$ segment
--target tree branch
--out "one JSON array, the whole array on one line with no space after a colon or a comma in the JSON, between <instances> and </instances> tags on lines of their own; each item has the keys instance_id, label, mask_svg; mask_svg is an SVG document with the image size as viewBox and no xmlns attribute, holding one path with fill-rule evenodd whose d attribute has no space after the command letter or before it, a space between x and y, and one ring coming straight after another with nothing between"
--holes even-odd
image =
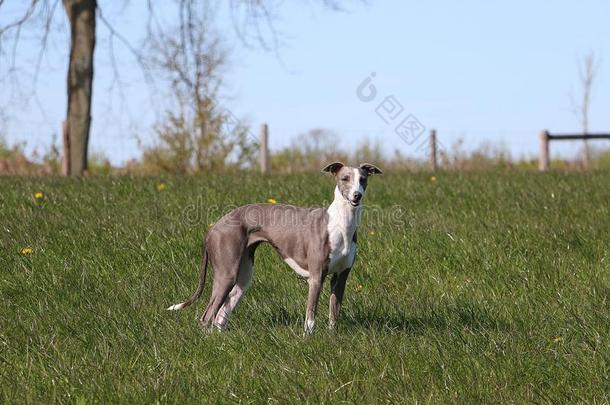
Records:
<instances>
[{"instance_id":1,"label":"tree branch","mask_svg":"<svg viewBox=\"0 0 610 405\"><path fill-rule=\"evenodd\" d=\"M5 26L0 28L0 37L5 33L13 29L18 28L22 25L35 13L36 7L40 0L32 0L30 6L26 10L23 16ZM0 7L4 1L3 0L0 3Z\"/></svg>"}]
</instances>

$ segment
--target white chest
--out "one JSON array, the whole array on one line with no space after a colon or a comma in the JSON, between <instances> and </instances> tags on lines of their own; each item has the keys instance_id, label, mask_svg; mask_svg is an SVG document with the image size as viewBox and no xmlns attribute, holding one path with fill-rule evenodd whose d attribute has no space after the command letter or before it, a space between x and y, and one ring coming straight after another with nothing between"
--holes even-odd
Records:
<instances>
[{"instance_id":1,"label":"white chest","mask_svg":"<svg viewBox=\"0 0 610 405\"><path fill-rule=\"evenodd\" d=\"M349 268L351 268L355 260L356 254L356 244L353 242L348 243L346 248L342 246L334 250L331 248L329 260L329 264L328 273L331 274L339 273Z\"/></svg>"},{"instance_id":2,"label":"white chest","mask_svg":"<svg viewBox=\"0 0 610 405\"><path fill-rule=\"evenodd\" d=\"M358 223L360 214L359 209L354 209L336 201L328 209L329 220L328 227L328 232L330 252L329 259L329 273L332 274L341 272L353 266L356 254L356 245L353 240Z\"/></svg>"}]
</instances>

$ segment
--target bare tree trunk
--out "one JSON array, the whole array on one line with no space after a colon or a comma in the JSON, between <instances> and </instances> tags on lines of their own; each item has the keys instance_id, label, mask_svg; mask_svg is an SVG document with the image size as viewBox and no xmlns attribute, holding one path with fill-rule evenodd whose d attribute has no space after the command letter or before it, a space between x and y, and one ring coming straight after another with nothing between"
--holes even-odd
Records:
<instances>
[{"instance_id":1,"label":"bare tree trunk","mask_svg":"<svg viewBox=\"0 0 610 405\"><path fill-rule=\"evenodd\" d=\"M589 167L590 155L588 141L585 139L583 142L583 154L582 158L583 162L583 167L584 169L588 169Z\"/></svg>"},{"instance_id":2,"label":"bare tree trunk","mask_svg":"<svg viewBox=\"0 0 610 405\"><path fill-rule=\"evenodd\" d=\"M62 0L71 26L71 40L70 57L67 82L68 101L67 122L70 139L70 175L82 175L87 168L88 145L91 119L91 110L93 71L93 59L95 44L96 12L97 0Z\"/></svg>"},{"instance_id":3,"label":"bare tree trunk","mask_svg":"<svg viewBox=\"0 0 610 405\"><path fill-rule=\"evenodd\" d=\"M590 104L591 88L593 80L593 74L591 70L589 59L587 59L587 71L586 76L583 80L583 94L582 117L582 124L583 134L587 136L589 129L589 108ZM585 138L583 142L582 163L583 169L588 169L589 165L589 147L588 142Z\"/></svg>"},{"instance_id":4,"label":"bare tree trunk","mask_svg":"<svg viewBox=\"0 0 610 405\"><path fill-rule=\"evenodd\" d=\"M589 116L592 92L593 85L599 68L599 61L595 53L592 52L584 57L580 71L580 79L583 93L582 104L580 108L582 128L585 135L589 133ZM589 167L589 147L587 139L583 140L583 152L582 156L583 168L586 169Z\"/></svg>"}]
</instances>

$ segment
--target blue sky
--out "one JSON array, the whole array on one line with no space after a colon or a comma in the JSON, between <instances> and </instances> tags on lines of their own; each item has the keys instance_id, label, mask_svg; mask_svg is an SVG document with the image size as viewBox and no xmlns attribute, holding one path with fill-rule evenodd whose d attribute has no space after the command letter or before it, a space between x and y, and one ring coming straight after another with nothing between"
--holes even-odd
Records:
<instances>
[{"instance_id":1,"label":"blue sky","mask_svg":"<svg viewBox=\"0 0 610 405\"><path fill-rule=\"evenodd\" d=\"M272 149L288 145L299 134L316 127L328 128L340 134L342 146L347 149L364 138L378 139L388 153L397 148L407 155L418 156L415 146L406 144L374 111L384 97L391 96L427 128L436 128L442 143L447 146L463 138L466 150L484 143L504 146L514 157L535 156L538 147L537 134L544 127L556 132L576 131L581 128L570 98L579 96L578 61L586 52L595 51L602 59L593 95L591 114L591 131L610 131L610 24L610 2L601 0L484 2L480 1L370 1L365 3L353 2L342 12L332 12L311 2L287 2L279 8L276 25L283 43L276 54L243 47L235 38L228 22L221 18L219 29L227 34L231 63L226 79L224 105L253 126L254 133L262 122L269 122ZM160 93L152 95L126 52L118 51L124 79L127 83L122 100L117 91L109 91L112 77L104 29L100 24L92 131L92 150L104 151L117 164L140 153L134 134L146 142L150 139L150 127L158 115L166 96ZM65 113L65 33L59 35L49 50L39 82L37 101L11 102L4 112L10 119L5 129L11 140L29 139L30 144L45 142L57 131ZM128 37L141 38L140 10L135 5L126 10L110 10L106 13ZM356 88L372 71L379 98L368 104L356 97ZM553 153L573 157L580 146L577 142L553 146ZM20 57L31 65L35 55L32 44L20 51ZM0 101L6 106L9 85L3 81ZM597 146L610 146L604 141Z\"/></svg>"}]
</instances>

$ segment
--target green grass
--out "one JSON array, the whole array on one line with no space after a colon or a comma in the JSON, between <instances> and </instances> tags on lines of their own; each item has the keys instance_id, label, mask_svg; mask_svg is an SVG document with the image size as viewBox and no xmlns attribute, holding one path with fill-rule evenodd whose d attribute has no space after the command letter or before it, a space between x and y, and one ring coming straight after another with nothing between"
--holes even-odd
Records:
<instances>
[{"instance_id":1,"label":"green grass","mask_svg":"<svg viewBox=\"0 0 610 405\"><path fill-rule=\"evenodd\" d=\"M367 199L369 210L359 230L359 257L349 280L338 333L327 332L328 284L323 292L315 335L304 339L302 329L307 287L268 246L258 250L253 286L235 312L226 333L203 335L196 320L206 303L211 286L196 307L171 313L163 309L189 296L195 288L202 241L209 225L229 207L272 198L297 205L320 205L332 196L332 180L320 174L265 178L249 175L172 178L0 178L0 402L186 402L253 403L384 402L610 402L610 173L440 173L435 183L425 174L395 173L371 179ZM39 190L46 196L39 202L32 195ZM32 254L20 254L23 247L32 247ZM163 192L156 190L160 181L168 186Z\"/></svg>"}]
</instances>

